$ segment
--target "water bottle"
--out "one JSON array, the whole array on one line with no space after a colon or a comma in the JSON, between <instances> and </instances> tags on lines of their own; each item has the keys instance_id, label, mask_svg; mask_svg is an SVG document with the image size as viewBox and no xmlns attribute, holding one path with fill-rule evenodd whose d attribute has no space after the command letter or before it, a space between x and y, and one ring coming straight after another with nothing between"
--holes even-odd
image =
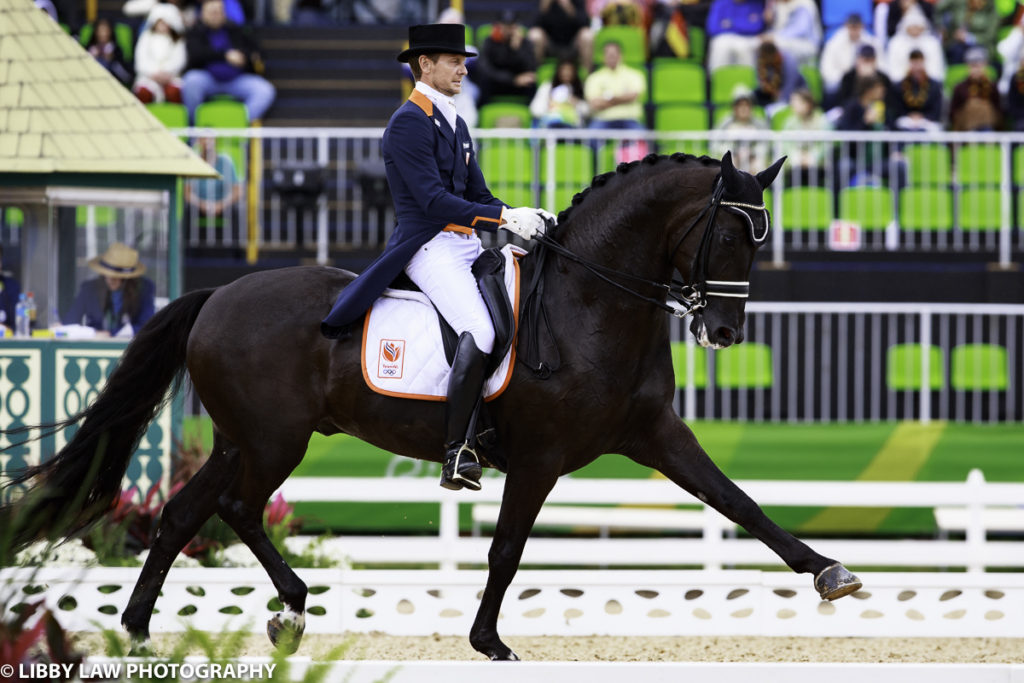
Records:
<instances>
[{"instance_id":1,"label":"water bottle","mask_svg":"<svg viewBox=\"0 0 1024 683\"><path fill-rule=\"evenodd\" d=\"M29 330L35 329L37 325L37 306L34 297L33 292L29 291L27 295L26 305L27 311Z\"/></svg>"},{"instance_id":2,"label":"water bottle","mask_svg":"<svg viewBox=\"0 0 1024 683\"><path fill-rule=\"evenodd\" d=\"M21 293L15 309L15 337L29 337L29 323L27 305L27 298L25 293Z\"/></svg>"}]
</instances>

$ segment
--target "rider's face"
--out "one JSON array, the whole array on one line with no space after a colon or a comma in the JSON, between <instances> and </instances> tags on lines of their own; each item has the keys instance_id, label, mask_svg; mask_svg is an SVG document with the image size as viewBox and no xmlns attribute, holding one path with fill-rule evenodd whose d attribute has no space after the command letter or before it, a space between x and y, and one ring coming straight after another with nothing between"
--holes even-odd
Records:
<instances>
[{"instance_id":1,"label":"rider's face","mask_svg":"<svg viewBox=\"0 0 1024 683\"><path fill-rule=\"evenodd\" d=\"M432 62L428 59L421 60L421 66L423 71L422 78L424 82L443 94L451 97L461 92L462 80L467 73L465 63L466 59L463 55L447 54L441 54L436 63Z\"/></svg>"}]
</instances>

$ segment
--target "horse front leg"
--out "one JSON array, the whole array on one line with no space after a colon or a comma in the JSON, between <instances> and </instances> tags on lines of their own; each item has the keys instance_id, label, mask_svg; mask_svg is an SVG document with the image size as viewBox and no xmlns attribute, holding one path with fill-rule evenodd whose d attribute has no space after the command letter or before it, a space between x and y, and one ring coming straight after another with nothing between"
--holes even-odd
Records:
<instances>
[{"instance_id":1,"label":"horse front leg","mask_svg":"<svg viewBox=\"0 0 1024 683\"><path fill-rule=\"evenodd\" d=\"M497 620L504 596L517 571L524 547L538 513L558 477L558 472L541 467L519 463L511 467L506 479L500 511L488 557L489 574L479 608L470 633L470 642L473 648L493 660L518 661L518 656L500 640L497 630Z\"/></svg>"},{"instance_id":2,"label":"horse front leg","mask_svg":"<svg viewBox=\"0 0 1024 683\"><path fill-rule=\"evenodd\" d=\"M692 431L672 411L667 411L658 421L656 426L628 456L635 461L655 469L699 499L742 527L770 548L796 573L813 573L815 587L823 599L832 600L848 595L861 587L861 581L837 561L819 554L771 521L751 498L721 472L700 445Z\"/></svg>"}]
</instances>

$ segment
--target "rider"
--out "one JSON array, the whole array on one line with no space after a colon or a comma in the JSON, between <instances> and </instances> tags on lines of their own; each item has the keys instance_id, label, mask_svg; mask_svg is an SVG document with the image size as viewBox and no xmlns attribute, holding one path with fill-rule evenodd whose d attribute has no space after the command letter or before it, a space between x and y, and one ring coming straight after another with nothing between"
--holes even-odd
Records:
<instances>
[{"instance_id":1,"label":"rider","mask_svg":"<svg viewBox=\"0 0 1024 683\"><path fill-rule=\"evenodd\" d=\"M458 24L436 24L409 27L409 48L398 55L398 62L408 62L417 83L408 101L393 114L384 133L382 146L387 178L395 206L397 225L383 253L354 281L344 289L320 327L323 335L332 340L349 335L351 327L402 270L426 295L459 336L447 391L445 456L440 485L450 489L480 490L481 465L470 445L470 420L483 391L485 362L494 345L494 332L490 317L470 269L482 249L476 230L494 231L500 226L527 240L544 231L544 220L554 217L538 208L509 208L490 193L478 165L467 125L456 113L453 96L459 93L466 71L465 27Z\"/></svg>"}]
</instances>

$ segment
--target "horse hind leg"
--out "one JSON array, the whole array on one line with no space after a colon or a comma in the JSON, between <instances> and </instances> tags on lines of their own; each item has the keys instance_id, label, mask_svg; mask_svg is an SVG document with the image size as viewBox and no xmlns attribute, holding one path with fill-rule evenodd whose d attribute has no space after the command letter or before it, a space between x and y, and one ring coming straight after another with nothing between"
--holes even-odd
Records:
<instances>
[{"instance_id":1,"label":"horse hind leg","mask_svg":"<svg viewBox=\"0 0 1024 683\"><path fill-rule=\"evenodd\" d=\"M813 574L815 588L823 599L834 600L854 592L862 586L860 580L837 561L820 555L770 520L756 503L723 473L707 455L691 430L672 412L662 418L637 448L627 455L635 461L658 470L671 480L742 527L769 547L795 572Z\"/></svg>"},{"instance_id":2,"label":"horse hind leg","mask_svg":"<svg viewBox=\"0 0 1024 683\"><path fill-rule=\"evenodd\" d=\"M223 440L215 437L214 447L209 459L196 474L164 507L150 552L120 621L131 637L133 653L143 653L148 650L149 624L155 604L168 572L176 556L215 512L217 492L225 489L236 474L238 465L237 454L226 449Z\"/></svg>"},{"instance_id":3,"label":"horse hind leg","mask_svg":"<svg viewBox=\"0 0 1024 683\"><path fill-rule=\"evenodd\" d=\"M298 649L305 628L305 603L308 592L307 586L288 565L267 535L263 525L263 513L270 496L284 480L291 469L276 476L272 472L256 470L250 467L244 467L241 476L237 478L231 488L219 497L217 504L217 512L253 553L267 573L278 592L278 596L284 608L267 621L267 634L272 644L289 655ZM251 459L247 462L268 462L267 460ZM304 446L299 450L300 458L304 451Z\"/></svg>"}]
</instances>

